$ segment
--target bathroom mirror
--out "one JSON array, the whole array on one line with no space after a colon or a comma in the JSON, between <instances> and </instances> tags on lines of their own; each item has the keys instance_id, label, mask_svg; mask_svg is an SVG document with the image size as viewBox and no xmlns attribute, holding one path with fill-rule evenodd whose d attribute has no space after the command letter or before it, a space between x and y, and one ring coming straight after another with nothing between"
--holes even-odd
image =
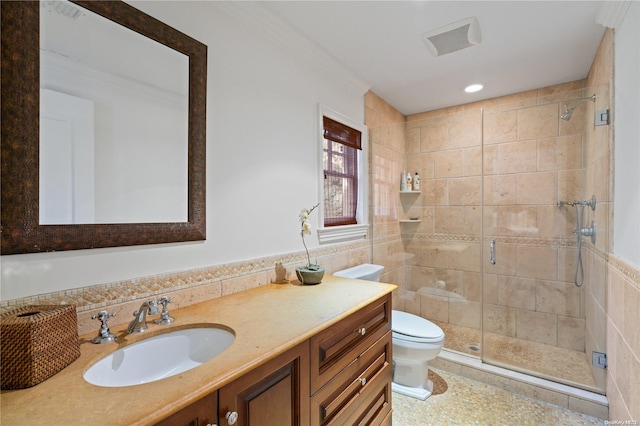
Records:
<instances>
[{"instance_id":1,"label":"bathroom mirror","mask_svg":"<svg viewBox=\"0 0 640 426\"><path fill-rule=\"evenodd\" d=\"M104 1L51 2L2 2L2 240L2 254L12 254L204 240L206 233L205 217L206 83L207 46L122 2ZM147 58L143 61L135 61L141 55L129 46L135 41L126 41L110 56L107 51L118 37L112 35L93 41L97 60L105 58L103 69L95 69L96 65L85 67L88 60L73 58L70 52L81 49L69 44L79 44L96 35L67 35L68 40L50 44L40 44L41 13L72 20L95 15L105 22L84 24L88 27L110 26L139 43ZM136 99L126 106L116 95L109 102L80 85L92 80L97 81L113 80L135 82L121 90L127 95L141 91L147 105ZM76 152L90 155L73 164L70 156L62 155L66 143L47 149L42 140L60 140L66 129L85 126L85 137L97 139ZM81 115L95 107L94 124L79 126L41 112L69 111L68 98L77 104ZM71 70L77 81L76 87L61 85L58 70ZM47 194L45 187L59 178L72 190ZM112 118L117 113L129 120L128 125L106 126L104 117ZM130 190L134 181L146 178L154 185ZM41 64L52 70L41 90ZM53 207L63 206L63 213L42 210L48 199ZM140 72L134 71L134 62L150 67ZM160 53L166 59L151 59L148 52ZM45 150L56 155L54 159L41 157ZM79 71L74 62L79 63L89 71ZM70 141L86 138L66 135ZM78 202L83 192L88 195L84 201ZM53 94L53 107L46 106ZM147 195L154 192L161 196L153 198ZM64 206L75 200L76 204L69 208ZM169 110L176 111L174 116L167 116ZM108 198L99 188L111 193ZM80 176L73 184L74 173ZM113 171L106 174L98 169Z\"/></svg>"}]
</instances>

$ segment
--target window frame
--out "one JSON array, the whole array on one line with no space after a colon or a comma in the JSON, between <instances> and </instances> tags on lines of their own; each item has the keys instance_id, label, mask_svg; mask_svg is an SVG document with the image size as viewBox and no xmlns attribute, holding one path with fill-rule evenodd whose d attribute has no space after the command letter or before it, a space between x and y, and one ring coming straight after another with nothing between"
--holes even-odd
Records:
<instances>
[{"instance_id":1,"label":"window frame","mask_svg":"<svg viewBox=\"0 0 640 426\"><path fill-rule=\"evenodd\" d=\"M369 171L368 159L369 155L369 144L367 127L353 120L346 116L323 105L319 105L318 112L318 133L319 195L319 224L317 228L318 239L320 244L357 240L366 238L369 229L368 216L369 193L368 189ZM324 226L324 171L323 152L324 130L323 116L329 118L361 132L361 150L357 150L358 186L356 216L357 224Z\"/></svg>"}]
</instances>

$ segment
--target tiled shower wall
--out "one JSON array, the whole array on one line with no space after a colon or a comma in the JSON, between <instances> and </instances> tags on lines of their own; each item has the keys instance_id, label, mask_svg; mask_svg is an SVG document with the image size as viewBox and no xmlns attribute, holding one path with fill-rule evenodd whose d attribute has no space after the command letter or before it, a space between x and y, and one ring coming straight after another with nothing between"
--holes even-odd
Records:
<instances>
[{"instance_id":1,"label":"tiled shower wall","mask_svg":"<svg viewBox=\"0 0 640 426\"><path fill-rule=\"evenodd\" d=\"M428 318L479 330L483 319L485 331L556 346L584 351L584 309L581 290L573 285L573 269L575 265L574 211L556 206L558 201L583 199L585 177L583 148L584 104L577 108L571 121L561 121L559 115L563 105L583 96L585 81L578 81L476 103L419 114L407 117L407 163L410 170L420 172L423 184L421 195L405 195L409 215L420 217L421 223L403 225L403 243L409 254L405 310ZM496 240L496 265L488 263L488 239ZM484 294L482 287L483 265L485 261ZM481 241L483 226L485 239Z\"/></svg>"},{"instance_id":2,"label":"tiled shower wall","mask_svg":"<svg viewBox=\"0 0 640 426\"><path fill-rule=\"evenodd\" d=\"M393 294L393 303L396 308L401 302L400 296L405 293L405 271L406 255L402 242L399 220L403 215L400 203L400 176L405 167L406 150L405 117L372 92L368 92L365 97L366 114L365 118L371 144L370 155L370 208L372 231L373 262L384 266L382 280L400 286Z\"/></svg>"}]
</instances>

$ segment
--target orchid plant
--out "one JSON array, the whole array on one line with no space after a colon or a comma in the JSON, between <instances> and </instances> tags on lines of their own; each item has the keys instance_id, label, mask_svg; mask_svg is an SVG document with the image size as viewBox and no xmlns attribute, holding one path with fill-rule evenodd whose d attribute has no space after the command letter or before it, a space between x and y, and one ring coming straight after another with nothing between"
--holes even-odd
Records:
<instances>
[{"instance_id":1,"label":"orchid plant","mask_svg":"<svg viewBox=\"0 0 640 426\"><path fill-rule=\"evenodd\" d=\"M302 240L306 253L308 262L306 266L308 270L317 270L321 267L315 264L311 264L309 253L308 249L305 242L305 236L311 235L311 226L309 222L309 216L313 210L314 210L320 205L318 203L310 209L306 208L302 209L299 215L299 219L301 223L301 231L300 233Z\"/></svg>"}]
</instances>

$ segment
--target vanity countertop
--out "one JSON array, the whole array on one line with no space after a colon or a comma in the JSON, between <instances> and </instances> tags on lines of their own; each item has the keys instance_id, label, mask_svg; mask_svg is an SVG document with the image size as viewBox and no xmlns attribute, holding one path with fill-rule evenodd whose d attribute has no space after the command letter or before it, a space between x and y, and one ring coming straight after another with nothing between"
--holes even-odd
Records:
<instances>
[{"instance_id":1,"label":"vanity countertop","mask_svg":"<svg viewBox=\"0 0 640 426\"><path fill-rule=\"evenodd\" d=\"M64 425L81 424L150 425L185 407L307 339L323 329L339 321L373 301L395 289L395 285L351 279L326 275L320 285L304 286L289 284L268 284L252 289L170 311L176 321L169 326L156 325L149 319L149 330L135 335L125 334L126 324L112 327L111 331L119 337L115 342L99 345L90 342L97 332L80 336L81 356L58 374L33 387L20 390L5 390L0 393L0 422L3 426L20 425ZM147 384L115 388L99 387L84 381L83 374L88 367L104 356L126 345L176 328L211 323L222 324L234 330L236 337L232 345L212 360L198 367L175 376Z\"/></svg>"}]
</instances>

